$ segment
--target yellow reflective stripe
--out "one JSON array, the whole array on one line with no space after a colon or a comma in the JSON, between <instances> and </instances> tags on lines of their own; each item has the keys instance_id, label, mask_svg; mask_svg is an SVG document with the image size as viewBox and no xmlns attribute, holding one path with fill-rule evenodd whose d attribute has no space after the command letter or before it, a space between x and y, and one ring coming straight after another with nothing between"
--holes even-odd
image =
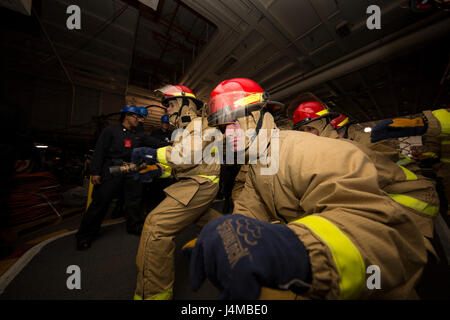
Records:
<instances>
[{"instance_id":1,"label":"yellow reflective stripe","mask_svg":"<svg viewBox=\"0 0 450 320\"><path fill-rule=\"evenodd\" d=\"M185 96L195 98L197 97L193 94L185 92L186 93L184 93L180 91L181 92L171 93L169 94L172 96Z\"/></svg>"},{"instance_id":2,"label":"yellow reflective stripe","mask_svg":"<svg viewBox=\"0 0 450 320\"><path fill-rule=\"evenodd\" d=\"M144 299L146 300L171 300L173 296L173 288L170 289L160 294L157 294L149 298ZM134 295L134 300L143 300L142 297L137 294Z\"/></svg>"},{"instance_id":3,"label":"yellow reflective stripe","mask_svg":"<svg viewBox=\"0 0 450 320\"><path fill-rule=\"evenodd\" d=\"M165 147L161 148L158 148L157 151L157 160L159 163L167 165L168 163L166 157L166 149L169 147Z\"/></svg>"},{"instance_id":4,"label":"yellow reflective stripe","mask_svg":"<svg viewBox=\"0 0 450 320\"><path fill-rule=\"evenodd\" d=\"M405 155L403 159L398 160L396 163L397 165L401 166L411 163L412 161L410 157Z\"/></svg>"},{"instance_id":5,"label":"yellow reflective stripe","mask_svg":"<svg viewBox=\"0 0 450 320\"><path fill-rule=\"evenodd\" d=\"M341 127L348 123L349 122L349 118L346 118L346 119L342 121L342 122L337 125L337 127Z\"/></svg>"},{"instance_id":6,"label":"yellow reflective stripe","mask_svg":"<svg viewBox=\"0 0 450 320\"><path fill-rule=\"evenodd\" d=\"M316 113L317 115L321 116L328 113L328 110L326 109L321 111L320 111Z\"/></svg>"},{"instance_id":7,"label":"yellow reflective stripe","mask_svg":"<svg viewBox=\"0 0 450 320\"><path fill-rule=\"evenodd\" d=\"M171 300L173 296L173 289L171 288L163 293L157 294L149 298L144 299L146 300Z\"/></svg>"},{"instance_id":8,"label":"yellow reflective stripe","mask_svg":"<svg viewBox=\"0 0 450 320\"><path fill-rule=\"evenodd\" d=\"M400 165L401 170L402 169L406 176L407 181L413 180L417 180L418 179L416 175L412 172L404 167Z\"/></svg>"},{"instance_id":9,"label":"yellow reflective stripe","mask_svg":"<svg viewBox=\"0 0 450 320\"><path fill-rule=\"evenodd\" d=\"M213 176L203 175L199 175L197 176L203 177L209 179L213 182L215 183L219 183L219 177L212 175Z\"/></svg>"},{"instance_id":10,"label":"yellow reflective stripe","mask_svg":"<svg viewBox=\"0 0 450 320\"><path fill-rule=\"evenodd\" d=\"M440 158L440 162L449 163L450 163L450 159L448 158Z\"/></svg>"},{"instance_id":11,"label":"yellow reflective stripe","mask_svg":"<svg viewBox=\"0 0 450 320\"><path fill-rule=\"evenodd\" d=\"M424 157L431 158L438 158L438 155L436 153L432 152L426 152L422 154Z\"/></svg>"},{"instance_id":12,"label":"yellow reflective stripe","mask_svg":"<svg viewBox=\"0 0 450 320\"><path fill-rule=\"evenodd\" d=\"M252 94L240 99L235 101L234 104L240 106L246 106L255 103L264 101L263 100L262 95L264 94L260 93L254 93L256 94Z\"/></svg>"},{"instance_id":13,"label":"yellow reflective stripe","mask_svg":"<svg viewBox=\"0 0 450 320\"><path fill-rule=\"evenodd\" d=\"M422 213L433 217L437 215L439 211L439 207L431 205L423 201L414 198L409 196L398 194L389 194L390 197L396 202L409 208L413 209Z\"/></svg>"},{"instance_id":14,"label":"yellow reflective stripe","mask_svg":"<svg viewBox=\"0 0 450 320\"><path fill-rule=\"evenodd\" d=\"M443 145L449 145L450 144L450 140L442 140L441 143Z\"/></svg>"},{"instance_id":15,"label":"yellow reflective stripe","mask_svg":"<svg viewBox=\"0 0 450 320\"><path fill-rule=\"evenodd\" d=\"M160 163L161 167L162 165L164 169L162 176L161 174L160 178L166 178L170 177L172 172L172 168L170 166Z\"/></svg>"},{"instance_id":16,"label":"yellow reflective stripe","mask_svg":"<svg viewBox=\"0 0 450 320\"><path fill-rule=\"evenodd\" d=\"M87 211L93 199L92 200L92 196L94 185L92 182L92 175L89 180L88 196L85 211Z\"/></svg>"},{"instance_id":17,"label":"yellow reflective stripe","mask_svg":"<svg viewBox=\"0 0 450 320\"><path fill-rule=\"evenodd\" d=\"M441 127L441 132L440 136L449 135L450 135L450 113L448 110L444 109L440 109L438 110L432 111L432 114L437 118L440 123Z\"/></svg>"},{"instance_id":18,"label":"yellow reflective stripe","mask_svg":"<svg viewBox=\"0 0 450 320\"><path fill-rule=\"evenodd\" d=\"M339 274L339 284L340 290L339 299L352 299L357 298L365 283L365 279L366 275L364 261L358 249L348 237L335 225L327 219L317 216L308 216L295 221L297 223L305 225L325 243L330 250Z\"/></svg>"}]
</instances>

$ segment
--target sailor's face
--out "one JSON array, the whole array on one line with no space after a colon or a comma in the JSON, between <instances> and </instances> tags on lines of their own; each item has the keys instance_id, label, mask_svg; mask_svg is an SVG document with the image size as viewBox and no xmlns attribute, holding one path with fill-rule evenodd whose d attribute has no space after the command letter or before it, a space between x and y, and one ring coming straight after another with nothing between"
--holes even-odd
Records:
<instances>
[{"instance_id":1,"label":"sailor's face","mask_svg":"<svg viewBox=\"0 0 450 320\"><path fill-rule=\"evenodd\" d=\"M239 149L243 147L244 145L244 135L241 129L240 123L236 121L232 124L227 125L225 130L225 134L226 140L227 142L234 152L239 151Z\"/></svg>"}]
</instances>

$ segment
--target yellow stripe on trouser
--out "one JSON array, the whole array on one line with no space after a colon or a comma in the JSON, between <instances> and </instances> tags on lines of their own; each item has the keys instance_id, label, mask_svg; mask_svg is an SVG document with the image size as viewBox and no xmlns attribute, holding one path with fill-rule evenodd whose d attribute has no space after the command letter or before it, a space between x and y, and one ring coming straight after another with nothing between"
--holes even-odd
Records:
<instances>
[{"instance_id":1,"label":"yellow stripe on trouser","mask_svg":"<svg viewBox=\"0 0 450 320\"><path fill-rule=\"evenodd\" d=\"M450 135L450 112L445 109L440 109L438 110L432 111L432 113L438 120L441 126L441 132L440 136L443 136Z\"/></svg>"},{"instance_id":2,"label":"yellow stripe on trouser","mask_svg":"<svg viewBox=\"0 0 450 320\"><path fill-rule=\"evenodd\" d=\"M146 300L171 300L173 296L173 290L172 288L160 294L157 294L149 298L144 299ZM137 294L134 295L134 300L143 300L142 297Z\"/></svg>"},{"instance_id":3,"label":"yellow stripe on trouser","mask_svg":"<svg viewBox=\"0 0 450 320\"><path fill-rule=\"evenodd\" d=\"M418 179L416 175L411 171L400 165L400 167L404 172L406 176L407 181L416 180Z\"/></svg>"},{"instance_id":4,"label":"yellow stripe on trouser","mask_svg":"<svg viewBox=\"0 0 450 320\"><path fill-rule=\"evenodd\" d=\"M439 207L431 205L423 201L414 198L409 196L398 194L389 194L390 197L396 202L409 208L413 209L422 213L433 217L437 215L439 211Z\"/></svg>"},{"instance_id":5,"label":"yellow stripe on trouser","mask_svg":"<svg viewBox=\"0 0 450 320\"><path fill-rule=\"evenodd\" d=\"M295 223L302 224L306 226L324 242L330 250L339 275L339 284L340 290L339 299L353 299L358 297L360 292L363 287L365 280L365 267L364 262L360 253L356 246L352 242L339 228L327 219L317 216L308 216L295 221Z\"/></svg>"},{"instance_id":6,"label":"yellow stripe on trouser","mask_svg":"<svg viewBox=\"0 0 450 320\"><path fill-rule=\"evenodd\" d=\"M213 176L203 175L199 175L197 176L203 177L209 179L213 182L218 184L219 182L219 177L212 175Z\"/></svg>"},{"instance_id":7,"label":"yellow stripe on trouser","mask_svg":"<svg viewBox=\"0 0 450 320\"><path fill-rule=\"evenodd\" d=\"M85 211L87 211L92 201L92 197L93 189L94 186L92 182L92 177L90 177L89 182L88 195L86 207Z\"/></svg>"},{"instance_id":8,"label":"yellow stripe on trouser","mask_svg":"<svg viewBox=\"0 0 450 320\"><path fill-rule=\"evenodd\" d=\"M169 147L165 147L161 148L158 148L157 151L157 160L159 163L167 165L168 163L166 157L166 149Z\"/></svg>"},{"instance_id":9,"label":"yellow stripe on trouser","mask_svg":"<svg viewBox=\"0 0 450 320\"><path fill-rule=\"evenodd\" d=\"M442 140L441 143L442 145L446 145L450 144L450 140Z\"/></svg>"}]
</instances>

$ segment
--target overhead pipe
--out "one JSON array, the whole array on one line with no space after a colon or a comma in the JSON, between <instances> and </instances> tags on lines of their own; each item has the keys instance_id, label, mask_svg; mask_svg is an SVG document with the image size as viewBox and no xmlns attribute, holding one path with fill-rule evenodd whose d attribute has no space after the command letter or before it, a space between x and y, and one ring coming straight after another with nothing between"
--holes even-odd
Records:
<instances>
[{"instance_id":1,"label":"overhead pipe","mask_svg":"<svg viewBox=\"0 0 450 320\"><path fill-rule=\"evenodd\" d=\"M320 84L359 70L363 68L393 56L399 52L417 47L444 35L450 32L450 18L447 18L394 41L387 43L387 44L364 53L358 56L318 73L313 71L305 75L305 79L293 85L278 91L273 91L272 98L275 100L281 100L294 94L305 90ZM349 56L353 56L350 52Z\"/></svg>"}]
</instances>

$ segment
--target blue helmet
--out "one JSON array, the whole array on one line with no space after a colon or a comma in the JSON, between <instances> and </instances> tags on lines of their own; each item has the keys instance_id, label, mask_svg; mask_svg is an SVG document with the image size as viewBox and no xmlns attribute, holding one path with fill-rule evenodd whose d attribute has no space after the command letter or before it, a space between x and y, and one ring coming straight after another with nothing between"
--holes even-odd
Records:
<instances>
[{"instance_id":1,"label":"blue helmet","mask_svg":"<svg viewBox=\"0 0 450 320\"><path fill-rule=\"evenodd\" d=\"M140 113L142 116L146 117L148 114L147 108L145 107L139 107Z\"/></svg>"},{"instance_id":2,"label":"blue helmet","mask_svg":"<svg viewBox=\"0 0 450 320\"><path fill-rule=\"evenodd\" d=\"M140 115L141 115L141 112L139 108L134 105L127 105L122 108L120 112L123 113L134 113Z\"/></svg>"},{"instance_id":3,"label":"blue helmet","mask_svg":"<svg viewBox=\"0 0 450 320\"><path fill-rule=\"evenodd\" d=\"M167 115L163 115L161 118L161 122L165 123L169 123L170 122L169 120L169 116Z\"/></svg>"}]
</instances>

